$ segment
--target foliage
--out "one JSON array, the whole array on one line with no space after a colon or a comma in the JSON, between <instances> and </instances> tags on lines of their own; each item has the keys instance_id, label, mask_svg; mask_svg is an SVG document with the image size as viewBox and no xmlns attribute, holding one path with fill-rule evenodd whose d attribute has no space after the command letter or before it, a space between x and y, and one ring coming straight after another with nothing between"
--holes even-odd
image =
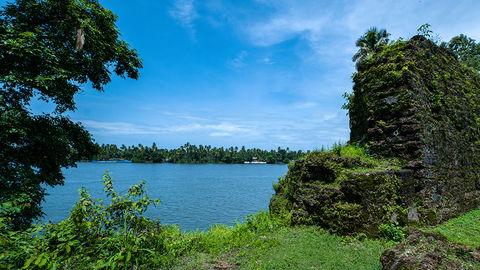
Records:
<instances>
[{"instance_id":1,"label":"foliage","mask_svg":"<svg viewBox=\"0 0 480 270\"><path fill-rule=\"evenodd\" d=\"M373 54L379 51L386 45L389 43L389 38L390 34L384 29L379 30L375 27L373 27L369 29L368 28L367 32L356 41L356 46L359 48L352 58L353 61L357 63L357 66L367 59Z\"/></svg>"},{"instance_id":2,"label":"foliage","mask_svg":"<svg viewBox=\"0 0 480 270\"><path fill-rule=\"evenodd\" d=\"M317 227L289 226L288 220L276 217L264 212L250 216L243 222L231 227L222 225L217 225L204 232L200 231L182 232L178 227L160 225L158 221L148 219L143 216L148 206L159 203L147 197L143 183L132 186L123 196L114 190L111 178L106 174L103 180L107 197L105 201L94 199L84 190L80 191L81 196L68 218L58 223L34 227L22 232L9 230L0 218L0 265L7 269L52 269L56 268L73 269L213 269L228 266L241 269L296 269L325 268L330 269L379 268L379 255L386 249L392 247L393 242L380 239L362 239L332 235ZM450 222L446 231L447 223L437 228L453 236L455 231L460 231L464 240L475 239L478 227L478 210ZM381 226L385 235L398 236L398 227L389 224Z\"/></svg>"},{"instance_id":3,"label":"foliage","mask_svg":"<svg viewBox=\"0 0 480 270\"><path fill-rule=\"evenodd\" d=\"M431 25L427 23L426 23L422 25L417 29L417 34L420 35L421 35L427 38L433 38L433 31L431 29Z\"/></svg>"},{"instance_id":4,"label":"foliage","mask_svg":"<svg viewBox=\"0 0 480 270\"><path fill-rule=\"evenodd\" d=\"M139 163L145 162L160 163L164 162L173 163L242 163L253 160L262 161L269 163L286 163L297 159L305 154L303 151L293 151L288 148L284 149L280 148L268 151L255 148L253 149L246 149L243 145L241 148L235 147L226 148L220 147L213 147L209 145L205 146L201 145L197 146L188 143L176 149L159 149L154 142L151 147L141 145L128 147L124 145L118 147L112 144L107 144L97 145L98 149L98 154L92 159L101 160L128 160Z\"/></svg>"},{"instance_id":5,"label":"foliage","mask_svg":"<svg viewBox=\"0 0 480 270\"><path fill-rule=\"evenodd\" d=\"M348 104L351 128L350 141L366 145L371 153L377 156L393 157L405 160L406 170L399 172L405 181L401 182L402 197L401 205L410 206L419 213L419 222L435 224L471 209L477 208L480 202L477 195L479 189L478 180L480 176L479 148L480 134L479 118L480 112L480 76L470 68L465 67L448 48L440 46L425 37L417 35L408 40L392 42L363 62L353 77L354 84L353 93Z\"/></svg>"},{"instance_id":6,"label":"foliage","mask_svg":"<svg viewBox=\"0 0 480 270\"><path fill-rule=\"evenodd\" d=\"M431 25L427 23L420 26L417 30L417 35L423 36L438 45L448 49L464 64L469 67L472 68L478 72L480 72L480 43L478 43L473 39L463 34L458 35L453 37L450 41L446 42L442 42L438 34L435 34L431 29Z\"/></svg>"},{"instance_id":7,"label":"foliage","mask_svg":"<svg viewBox=\"0 0 480 270\"><path fill-rule=\"evenodd\" d=\"M437 45L447 49L457 57L457 59L465 65L479 72L480 72L480 43L478 43L473 39L463 34L457 35L447 42L441 40L440 36L431 30L431 24L426 23L417 28L417 35L423 36ZM398 47L398 45L405 44L404 40L401 38L395 41L389 41L387 32L387 40L385 40L377 46L377 49L374 49L375 40L379 40L379 31L375 28L370 28L357 42L357 47L360 47L357 53L354 55L353 60L357 62L357 68L361 67L361 63L368 59L372 60L374 53L381 53L383 49L391 50L393 48ZM342 108L348 110L349 114L354 105L355 100L359 98L352 93L346 92L343 96L346 102L342 106ZM370 42L365 41L369 38ZM355 79L356 74L354 74Z\"/></svg>"},{"instance_id":8,"label":"foliage","mask_svg":"<svg viewBox=\"0 0 480 270\"><path fill-rule=\"evenodd\" d=\"M463 34L455 36L448 42L442 41L438 34L435 34L431 29L431 25L427 23L420 26L417 30L417 34L423 36L438 45L448 49L457 57L457 59L467 66L473 69L480 73L480 43L478 43L473 39Z\"/></svg>"},{"instance_id":9,"label":"foliage","mask_svg":"<svg viewBox=\"0 0 480 270\"><path fill-rule=\"evenodd\" d=\"M112 70L117 75L123 77L137 78L141 63L135 51L119 38L119 32L115 25L116 17L110 10L103 8L97 0L18 0L4 6L0 11L0 102L0 202L14 207L15 211L2 211L6 218L4 222L15 228L23 228L29 225L31 221L41 215L40 203L45 194L42 184L54 186L64 183L61 168L75 166L75 162L91 155L95 150L90 134L79 124L71 121L63 112L75 109L74 95L80 91L83 84L90 83L94 89L102 90L104 85L110 82ZM55 111L51 114L34 115L29 108L30 102L34 97L55 104Z\"/></svg>"},{"instance_id":10,"label":"foliage","mask_svg":"<svg viewBox=\"0 0 480 270\"><path fill-rule=\"evenodd\" d=\"M399 242L404 239L405 235L403 228L394 223L390 222L391 223L385 223L380 225L379 228L380 236L392 241Z\"/></svg>"},{"instance_id":11,"label":"foliage","mask_svg":"<svg viewBox=\"0 0 480 270\"><path fill-rule=\"evenodd\" d=\"M39 226L20 232L11 230L0 220L0 264L10 269L51 269L55 268L84 269L150 269L154 268L169 269L185 254L196 252L205 252L211 254L218 254L240 246L244 246L258 240L258 235L286 225L282 219L274 218L264 212L248 217L244 223L239 223L232 227L217 225L205 232L195 232L182 233L177 226L162 226L159 221L146 218L144 214L148 207L159 203L146 195L145 186L143 182L129 188L124 196L114 190L112 180L107 173L103 178L106 200L93 199L84 188L80 190L80 198L72 210L68 218L58 223Z\"/></svg>"},{"instance_id":12,"label":"foliage","mask_svg":"<svg viewBox=\"0 0 480 270\"><path fill-rule=\"evenodd\" d=\"M480 43L477 43L474 39L470 38L463 34L454 37L447 43L441 44L446 47L450 50L456 55L459 60L467 66L472 68L478 72L480 72Z\"/></svg>"},{"instance_id":13,"label":"foliage","mask_svg":"<svg viewBox=\"0 0 480 270\"><path fill-rule=\"evenodd\" d=\"M153 236L162 234L162 229L158 222L151 221L143 216L148 207L159 202L151 199L145 194L145 186L143 182L129 188L126 195L121 195L114 190L111 178L106 173L103 180L106 194L109 203L105 204L102 200L93 200L85 189L80 190L80 197L79 201L72 210L68 218L56 224L48 224L41 228L36 228L37 233L33 234L31 230L23 233L2 230L2 236L7 236L7 241L2 243L7 253L2 255L1 260L5 265L28 268L52 269L60 266L77 269L90 269L94 267L112 268L121 266L126 268L132 265L159 263L160 259L151 257L154 252L161 253L165 248L161 241L157 242ZM18 241L30 237L29 241ZM20 246L22 248L11 248Z\"/></svg>"}]
</instances>

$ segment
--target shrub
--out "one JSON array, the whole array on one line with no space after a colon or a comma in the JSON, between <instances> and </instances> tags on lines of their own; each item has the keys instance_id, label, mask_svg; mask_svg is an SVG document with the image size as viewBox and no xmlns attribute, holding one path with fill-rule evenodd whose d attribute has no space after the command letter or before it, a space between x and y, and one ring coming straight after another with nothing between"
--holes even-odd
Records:
<instances>
[{"instance_id":1,"label":"shrub","mask_svg":"<svg viewBox=\"0 0 480 270\"><path fill-rule=\"evenodd\" d=\"M92 198L85 189L80 189L80 199L73 208L68 218L60 222L36 226L24 231L12 231L5 219L0 217L0 268L15 269L53 269L57 268L74 269L170 269L184 256L197 252L216 254L240 247L254 244L261 240L258 236L272 231L286 224L285 218L272 217L268 212L263 212L247 217L246 221L233 226L217 225L204 232L198 231L183 233L178 226L162 226L159 221L146 218L144 214L148 207L158 204L158 200L153 200L146 195L144 182L132 186L123 196L114 190L112 180L107 173L103 178L104 190L108 198L104 201Z\"/></svg>"},{"instance_id":2,"label":"shrub","mask_svg":"<svg viewBox=\"0 0 480 270\"><path fill-rule=\"evenodd\" d=\"M405 237L405 233L402 228L396 224L392 223L384 223L379 226L379 230L380 234L383 238L397 242L398 242L402 241Z\"/></svg>"},{"instance_id":3,"label":"shrub","mask_svg":"<svg viewBox=\"0 0 480 270\"><path fill-rule=\"evenodd\" d=\"M74 269L107 268L111 269L122 268L130 268L134 265L139 266L163 266L169 264L169 258L157 254L168 254L166 244L160 239L165 238L164 229L158 221L151 220L142 216L149 206L157 204L158 200L150 199L145 193L145 184L142 182L129 188L125 195L121 195L114 190L112 180L106 172L103 178L104 189L109 203L93 199L85 189L80 189L80 198L67 219L55 224L49 224L22 232L13 232L6 230L2 230L2 243L10 243L15 245L6 247L7 252L0 255L0 262L6 262L9 268L23 267L29 269L53 269L61 266Z\"/></svg>"}]
</instances>

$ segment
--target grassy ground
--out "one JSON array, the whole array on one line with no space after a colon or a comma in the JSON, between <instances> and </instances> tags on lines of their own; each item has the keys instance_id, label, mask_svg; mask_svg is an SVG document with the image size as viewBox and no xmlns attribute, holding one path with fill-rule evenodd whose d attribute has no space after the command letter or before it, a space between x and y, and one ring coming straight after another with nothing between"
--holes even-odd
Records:
<instances>
[{"instance_id":1,"label":"grassy ground","mask_svg":"<svg viewBox=\"0 0 480 270\"><path fill-rule=\"evenodd\" d=\"M381 254L385 249L395 244L384 240L360 240L332 235L320 229L312 227L285 227L260 236L254 241L242 247L235 248L227 252L216 255L201 253L183 259L176 269L293 269L381 269L379 258Z\"/></svg>"},{"instance_id":2,"label":"grassy ground","mask_svg":"<svg viewBox=\"0 0 480 270\"><path fill-rule=\"evenodd\" d=\"M333 235L321 229L313 227L279 227L268 232L264 231L249 240L243 240L241 244L222 249L220 244L210 252L202 252L191 254L183 258L175 269L179 270L190 269L273 269L277 270L284 269L292 270L300 269L381 269L379 257L387 249L393 247L396 243L380 239L358 239ZM480 247L480 210L475 210L435 227L425 228L425 230L434 231L445 235L450 241L466 245L473 248ZM210 231L208 239L217 238L218 232Z\"/></svg>"},{"instance_id":3,"label":"grassy ground","mask_svg":"<svg viewBox=\"0 0 480 270\"><path fill-rule=\"evenodd\" d=\"M350 238L344 238L332 235L324 231L313 228L284 228L271 236L275 243L274 245L262 245L249 250L244 254L239 256L240 269L352 269L380 269L380 263L378 259L384 250L392 245L385 241L375 240L365 240L361 241Z\"/></svg>"},{"instance_id":4,"label":"grassy ground","mask_svg":"<svg viewBox=\"0 0 480 270\"><path fill-rule=\"evenodd\" d=\"M459 217L450 220L436 227L426 229L443 234L449 241L461 244L466 245L472 248L476 248L480 247L480 209L471 211Z\"/></svg>"}]
</instances>

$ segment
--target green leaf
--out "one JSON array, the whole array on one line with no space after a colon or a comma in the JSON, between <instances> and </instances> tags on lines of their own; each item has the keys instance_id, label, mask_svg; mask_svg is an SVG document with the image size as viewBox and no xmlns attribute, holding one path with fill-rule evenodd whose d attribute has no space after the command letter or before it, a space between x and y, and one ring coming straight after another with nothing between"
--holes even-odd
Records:
<instances>
[{"instance_id":1,"label":"green leaf","mask_svg":"<svg viewBox=\"0 0 480 270\"><path fill-rule=\"evenodd\" d=\"M39 255L35 261L35 265L37 265L37 267L40 263L43 257L43 254L42 254L40 255Z\"/></svg>"},{"instance_id":2,"label":"green leaf","mask_svg":"<svg viewBox=\"0 0 480 270\"><path fill-rule=\"evenodd\" d=\"M23 267L25 269L27 269L35 259L36 258L32 256L32 257L29 258L25 263Z\"/></svg>"},{"instance_id":3,"label":"green leaf","mask_svg":"<svg viewBox=\"0 0 480 270\"><path fill-rule=\"evenodd\" d=\"M131 257L131 253L132 252L128 251L126 257L126 263L128 263L130 261Z\"/></svg>"}]
</instances>

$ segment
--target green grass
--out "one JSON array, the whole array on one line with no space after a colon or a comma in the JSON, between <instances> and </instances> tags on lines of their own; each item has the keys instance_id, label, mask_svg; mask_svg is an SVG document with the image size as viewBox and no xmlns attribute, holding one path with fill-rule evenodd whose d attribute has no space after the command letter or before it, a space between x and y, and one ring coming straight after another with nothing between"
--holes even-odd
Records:
<instances>
[{"instance_id":1,"label":"green grass","mask_svg":"<svg viewBox=\"0 0 480 270\"><path fill-rule=\"evenodd\" d=\"M179 270L192 269L243 269L247 270L256 269L262 270L273 269L277 270L286 269L372 269L381 269L380 256L387 249L393 247L396 243L387 241L383 239L364 239L360 240L349 237L336 236L316 227L297 227L273 226L269 229L263 228L254 232L251 225L239 224L231 228L223 226L215 227L204 233L197 233L203 246L210 247L198 252L190 253L179 261L175 269ZM450 241L466 245L473 248L480 247L480 210L474 210L440 225L425 230L437 232L447 237ZM271 222L264 213L252 219L256 229L262 224Z\"/></svg>"},{"instance_id":2,"label":"green grass","mask_svg":"<svg viewBox=\"0 0 480 270\"><path fill-rule=\"evenodd\" d=\"M332 152L337 154L342 157L349 158L357 158L366 165L369 164L366 167L362 166L357 166L354 168L349 168L345 170L345 173L360 173L380 171L391 170L396 170L401 169L403 163L399 160L394 158L381 158L372 156L367 153L366 149L360 146L351 144L346 144L344 145L337 145L333 147Z\"/></svg>"},{"instance_id":3,"label":"green grass","mask_svg":"<svg viewBox=\"0 0 480 270\"><path fill-rule=\"evenodd\" d=\"M284 228L269 236L271 238L270 243L266 243L246 250L239 257L240 269L338 269L381 269L379 258L381 254L384 250L393 245L381 240L367 240L360 241L355 239L336 236L328 233L323 230L310 227L303 228Z\"/></svg>"},{"instance_id":4,"label":"green grass","mask_svg":"<svg viewBox=\"0 0 480 270\"><path fill-rule=\"evenodd\" d=\"M480 247L480 209L471 211L459 217L450 220L436 227L426 229L429 231L437 232L445 236L449 241L457 243L466 245L472 248L476 248Z\"/></svg>"},{"instance_id":5,"label":"green grass","mask_svg":"<svg viewBox=\"0 0 480 270\"><path fill-rule=\"evenodd\" d=\"M391 247L394 243L381 240L360 240L332 235L321 229L313 227L282 227L271 232L259 235L250 242L226 252L214 255L205 253L198 253L182 259L176 269L212 269L224 267L228 269L293 269L381 269L379 258L381 254L386 248Z\"/></svg>"}]
</instances>

